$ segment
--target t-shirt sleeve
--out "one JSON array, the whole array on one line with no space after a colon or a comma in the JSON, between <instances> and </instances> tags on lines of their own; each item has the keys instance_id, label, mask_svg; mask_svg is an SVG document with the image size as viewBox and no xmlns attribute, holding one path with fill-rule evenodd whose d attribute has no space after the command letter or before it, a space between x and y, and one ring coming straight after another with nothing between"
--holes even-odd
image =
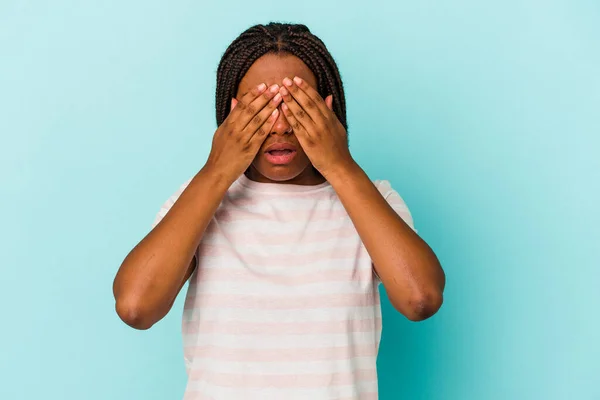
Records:
<instances>
[{"instance_id":1,"label":"t-shirt sleeve","mask_svg":"<svg viewBox=\"0 0 600 400\"><path fill-rule=\"evenodd\" d=\"M190 178L179 187L161 206L159 210L155 216L153 223L152 221L151 229L154 229L158 224L166 215L171 208L175 203L180 196L191 181L192 178Z\"/></svg>"},{"instance_id":2,"label":"t-shirt sleeve","mask_svg":"<svg viewBox=\"0 0 600 400\"><path fill-rule=\"evenodd\" d=\"M411 214L406 204L403 199L397 191L393 189L389 181L385 180L378 180L374 182L377 188L388 203L404 221L408 225L416 232L417 232L414 226L414 222Z\"/></svg>"},{"instance_id":3,"label":"t-shirt sleeve","mask_svg":"<svg viewBox=\"0 0 600 400\"><path fill-rule=\"evenodd\" d=\"M413 231L417 232L414 226L414 222L411 214L406 204L397 191L393 189L389 181L383 180L378 180L373 182L377 188L387 202L394 210ZM381 279L373 267L373 276L378 284L382 283Z\"/></svg>"},{"instance_id":4,"label":"t-shirt sleeve","mask_svg":"<svg viewBox=\"0 0 600 400\"><path fill-rule=\"evenodd\" d=\"M154 229L159 223L166 215L178 199L187 186L191 182L192 178L189 178L187 181L180 185L180 186L161 206L159 210L155 216L153 223L152 221L151 229ZM197 271L198 263L198 247L195 253L195 266Z\"/></svg>"}]
</instances>

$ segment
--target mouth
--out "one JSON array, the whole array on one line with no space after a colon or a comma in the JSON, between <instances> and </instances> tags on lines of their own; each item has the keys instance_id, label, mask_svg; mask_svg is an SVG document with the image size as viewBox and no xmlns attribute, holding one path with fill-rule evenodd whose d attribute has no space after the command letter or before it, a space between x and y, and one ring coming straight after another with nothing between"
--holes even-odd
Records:
<instances>
[{"instance_id":1,"label":"mouth","mask_svg":"<svg viewBox=\"0 0 600 400\"><path fill-rule=\"evenodd\" d=\"M289 143L275 143L267 148L264 153L265 157L270 164L279 165L284 165L289 163L293 160L297 153L297 150L295 146Z\"/></svg>"}]
</instances>

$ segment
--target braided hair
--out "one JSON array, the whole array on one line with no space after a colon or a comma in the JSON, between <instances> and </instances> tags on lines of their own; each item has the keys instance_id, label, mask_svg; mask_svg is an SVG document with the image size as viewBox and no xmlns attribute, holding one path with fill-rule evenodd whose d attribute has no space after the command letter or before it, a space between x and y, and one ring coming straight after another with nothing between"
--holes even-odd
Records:
<instances>
[{"instance_id":1,"label":"braided hair","mask_svg":"<svg viewBox=\"0 0 600 400\"><path fill-rule=\"evenodd\" d=\"M262 56L268 53L293 55L302 60L314 74L317 80L317 91L324 98L330 94L333 94L333 111L347 131L346 108L343 86L337 65L323 42L304 25L300 24L285 24L272 22L266 25L259 24L251 27L239 35L227 48L219 64L217 71L216 102L216 119L219 126L224 122L230 111L230 101L236 94L241 80L255 61Z\"/></svg>"}]
</instances>

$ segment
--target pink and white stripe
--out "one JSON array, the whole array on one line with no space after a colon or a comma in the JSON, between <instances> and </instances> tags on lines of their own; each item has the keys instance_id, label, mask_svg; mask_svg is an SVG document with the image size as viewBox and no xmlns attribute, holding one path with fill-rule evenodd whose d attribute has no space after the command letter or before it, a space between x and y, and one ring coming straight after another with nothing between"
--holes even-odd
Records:
<instances>
[{"instance_id":1,"label":"pink and white stripe","mask_svg":"<svg viewBox=\"0 0 600 400\"><path fill-rule=\"evenodd\" d=\"M207 229L197 251L197 267L188 284L182 319L182 330L186 368L189 377L184 399L245 399L374 400L378 398L376 362L382 327L378 280L373 270L370 258L348 215L329 183L313 186L256 183L242 175L229 190ZM412 218L402 199L386 180L373 182L400 216L412 227ZM164 204L154 221L154 226L163 218L192 179L183 184Z\"/></svg>"}]
</instances>

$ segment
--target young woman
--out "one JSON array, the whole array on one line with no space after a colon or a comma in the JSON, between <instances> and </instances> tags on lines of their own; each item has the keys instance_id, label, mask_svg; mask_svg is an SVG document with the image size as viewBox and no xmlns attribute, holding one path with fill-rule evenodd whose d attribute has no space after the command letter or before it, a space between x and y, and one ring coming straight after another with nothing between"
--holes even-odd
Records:
<instances>
[{"instance_id":1,"label":"young woman","mask_svg":"<svg viewBox=\"0 0 600 400\"><path fill-rule=\"evenodd\" d=\"M185 361L189 379L185 399L269 399L286 400L377 399L376 360L382 328L379 289L382 283L394 308L414 322L430 317L441 307L445 276L435 255L414 229L411 215L399 194L385 181L371 181L353 159L348 148L345 100L340 73L325 45L303 25L271 23L252 27L243 33L228 47L218 67L216 98L217 127L207 163L169 198L156 216L152 230L125 258L113 282L117 313L124 322L137 329L148 329L166 315L184 284L189 281L182 322Z\"/></svg>"}]
</instances>

